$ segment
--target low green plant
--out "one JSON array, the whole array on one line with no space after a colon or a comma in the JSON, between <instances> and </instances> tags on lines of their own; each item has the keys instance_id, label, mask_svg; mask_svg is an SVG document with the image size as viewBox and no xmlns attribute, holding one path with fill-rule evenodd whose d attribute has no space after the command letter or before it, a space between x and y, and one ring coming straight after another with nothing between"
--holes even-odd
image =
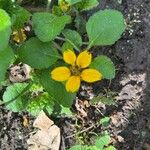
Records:
<instances>
[{"instance_id":1,"label":"low green plant","mask_svg":"<svg viewBox=\"0 0 150 150\"><path fill-rule=\"evenodd\" d=\"M117 106L117 103L115 101L115 97L117 94L117 93L110 90L106 90L106 88L104 93L100 93L99 95L95 97L91 100L91 104L96 105L94 104L100 103L110 106L112 105Z\"/></svg>"},{"instance_id":2,"label":"low green plant","mask_svg":"<svg viewBox=\"0 0 150 150\"><path fill-rule=\"evenodd\" d=\"M24 110L27 110L31 112L35 115L42 109L49 112L50 114L55 112L56 106L60 106L61 110L68 113L70 108L83 81L91 83L105 79L112 80L115 76L115 68L113 62L107 56L101 55L94 58L92 55L93 47L111 45L115 43L121 36L125 29L125 22L122 13L116 10L108 9L98 11L89 18L82 27L80 26L82 18L81 13L83 11L91 9L99 4L97 0L86 0L86 4L84 0L59 0L58 5L53 6L52 12L39 12L31 14L24 7L19 6L17 2L9 0L1 0L0 3L0 69L1 67L0 76L0 86L7 86L3 96L3 102L9 110L16 112ZM19 62L27 64L31 67L30 78L26 82L20 83L11 83L8 78L10 65L21 63ZM24 28L30 21L31 27L32 25L31 35L27 36ZM31 96L35 92L34 86L40 87L42 89L40 93L35 96ZM79 32L82 28L85 30L88 40L84 41L83 32Z\"/></svg>"},{"instance_id":3,"label":"low green plant","mask_svg":"<svg viewBox=\"0 0 150 150\"><path fill-rule=\"evenodd\" d=\"M111 138L110 136L106 131L103 135L96 137L95 144L88 146L90 145L75 145L68 150L116 150L116 149L113 145L109 144L111 143Z\"/></svg>"},{"instance_id":4,"label":"low green plant","mask_svg":"<svg viewBox=\"0 0 150 150\"><path fill-rule=\"evenodd\" d=\"M110 121L110 117L105 117L101 119L100 119L99 123L101 123L99 124L105 127L107 127L108 126Z\"/></svg>"}]
</instances>

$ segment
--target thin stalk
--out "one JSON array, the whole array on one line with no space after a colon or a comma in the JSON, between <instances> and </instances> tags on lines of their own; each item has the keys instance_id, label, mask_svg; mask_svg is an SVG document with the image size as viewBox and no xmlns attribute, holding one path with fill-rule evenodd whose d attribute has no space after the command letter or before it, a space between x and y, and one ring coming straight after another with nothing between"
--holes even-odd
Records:
<instances>
[{"instance_id":1,"label":"thin stalk","mask_svg":"<svg viewBox=\"0 0 150 150\"><path fill-rule=\"evenodd\" d=\"M86 42L82 42L83 45L88 45L90 43Z\"/></svg>"},{"instance_id":2,"label":"thin stalk","mask_svg":"<svg viewBox=\"0 0 150 150\"><path fill-rule=\"evenodd\" d=\"M92 43L88 43L87 50L91 49L93 43L91 42Z\"/></svg>"},{"instance_id":3,"label":"thin stalk","mask_svg":"<svg viewBox=\"0 0 150 150\"><path fill-rule=\"evenodd\" d=\"M58 37L55 38L62 41L66 41L66 39L61 37L56 36Z\"/></svg>"},{"instance_id":4,"label":"thin stalk","mask_svg":"<svg viewBox=\"0 0 150 150\"><path fill-rule=\"evenodd\" d=\"M62 49L61 48L56 42L52 42L54 46L58 51L59 52L62 54Z\"/></svg>"},{"instance_id":5,"label":"thin stalk","mask_svg":"<svg viewBox=\"0 0 150 150\"><path fill-rule=\"evenodd\" d=\"M68 39L65 39L61 37L57 37L55 38L62 41L66 41L70 43L76 50L80 51L80 50L73 42Z\"/></svg>"},{"instance_id":6,"label":"thin stalk","mask_svg":"<svg viewBox=\"0 0 150 150\"><path fill-rule=\"evenodd\" d=\"M94 125L93 125L89 127L83 130L82 130L79 132L75 134L73 134L69 136L68 135L65 139L71 138L77 135L81 134L90 130L94 128L96 126Z\"/></svg>"},{"instance_id":7,"label":"thin stalk","mask_svg":"<svg viewBox=\"0 0 150 150\"><path fill-rule=\"evenodd\" d=\"M46 12L47 11L48 12L50 7L51 1L52 0L47 0Z\"/></svg>"},{"instance_id":8,"label":"thin stalk","mask_svg":"<svg viewBox=\"0 0 150 150\"><path fill-rule=\"evenodd\" d=\"M80 51L80 50L74 43L67 39L60 37L56 37L57 40L66 41L67 41L71 44L73 45L76 50ZM90 43L86 42L82 42L83 45L88 45ZM90 48L89 47L89 49L90 49Z\"/></svg>"}]
</instances>

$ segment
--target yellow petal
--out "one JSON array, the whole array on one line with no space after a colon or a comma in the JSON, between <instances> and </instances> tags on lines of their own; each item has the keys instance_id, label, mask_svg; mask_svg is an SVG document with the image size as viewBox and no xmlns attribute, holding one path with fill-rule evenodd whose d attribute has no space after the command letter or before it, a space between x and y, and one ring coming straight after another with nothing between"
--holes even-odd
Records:
<instances>
[{"instance_id":1,"label":"yellow petal","mask_svg":"<svg viewBox=\"0 0 150 150\"><path fill-rule=\"evenodd\" d=\"M90 53L86 50L82 52L78 55L76 63L80 68L85 68L89 66L91 62L92 57L91 53Z\"/></svg>"},{"instance_id":2,"label":"yellow petal","mask_svg":"<svg viewBox=\"0 0 150 150\"><path fill-rule=\"evenodd\" d=\"M98 71L94 69L86 69L82 71L81 76L82 80L83 80L90 83L93 82L97 81L102 79L102 74Z\"/></svg>"},{"instance_id":3,"label":"yellow petal","mask_svg":"<svg viewBox=\"0 0 150 150\"><path fill-rule=\"evenodd\" d=\"M57 81L63 81L67 80L70 76L71 74L70 70L66 67L58 67L54 69L51 73L52 80L53 79Z\"/></svg>"},{"instance_id":4,"label":"yellow petal","mask_svg":"<svg viewBox=\"0 0 150 150\"><path fill-rule=\"evenodd\" d=\"M65 62L69 64L74 65L76 60L76 56L74 52L70 50L68 50L63 53L63 58Z\"/></svg>"},{"instance_id":5,"label":"yellow petal","mask_svg":"<svg viewBox=\"0 0 150 150\"><path fill-rule=\"evenodd\" d=\"M79 76L71 76L68 80L66 84L66 90L69 92L76 92L80 87L80 81L81 83L80 78Z\"/></svg>"}]
</instances>

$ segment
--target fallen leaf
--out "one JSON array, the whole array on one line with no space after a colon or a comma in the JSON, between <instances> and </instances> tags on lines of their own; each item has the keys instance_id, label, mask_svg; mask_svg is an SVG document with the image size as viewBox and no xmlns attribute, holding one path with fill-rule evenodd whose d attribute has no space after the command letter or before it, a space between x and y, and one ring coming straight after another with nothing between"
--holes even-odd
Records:
<instances>
[{"instance_id":1,"label":"fallen leaf","mask_svg":"<svg viewBox=\"0 0 150 150\"><path fill-rule=\"evenodd\" d=\"M14 83L21 82L23 82L29 79L30 77L31 68L27 65L25 64L19 63L21 64L11 66L10 68L9 77L10 81Z\"/></svg>"},{"instance_id":2,"label":"fallen leaf","mask_svg":"<svg viewBox=\"0 0 150 150\"><path fill-rule=\"evenodd\" d=\"M24 127L28 127L29 125L29 121L26 116L23 116L23 125Z\"/></svg>"},{"instance_id":3,"label":"fallen leaf","mask_svg":"<svg viewBox=\"0 0 150 150\"><path fill-rule=\"evenodd\" d=\"M33 127L35 127L39 129L47 131L54 123L54 122L47 117L43 110L39 113L39 114L35 121L34 120Z\"/></svg>"},{"instance_id":4,"label":"fallen leaf","mask_svg":"<svg viewBox=\"0 0 150 150\"><path fill-rule=\"evenodd\" d=\"M87 117L87 112L85 110L85 106L84 106L82 101L80 101L77 97L76 101L75 106L77 110L81 115L83 117Z\"/></svg>"},{"instance_id":5,"label":"fallen leaf","mask_svg":"<svg viewBox=\"0 0 150 150\"><path fill-rule=\"evenodd\" d=\"M59 150L60 144L60 130L56 125L55 126L53 121L49 119L43 111L41 111L38 116L34 123L34 127L35 127L41 130L39 130L33 135L31 135L27 142L28 144L28 150Z\"/></svg>"}]
</instances>

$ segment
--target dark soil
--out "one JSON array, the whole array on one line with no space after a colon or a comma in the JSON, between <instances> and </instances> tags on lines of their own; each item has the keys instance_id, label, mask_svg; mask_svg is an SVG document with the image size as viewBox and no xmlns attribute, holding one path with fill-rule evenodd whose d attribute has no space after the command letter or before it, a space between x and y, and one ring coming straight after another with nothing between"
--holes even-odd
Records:
<instances>
[{"instance_id":1,"label":"dark soil","mask_svg":"<svg viewBox=\"0 0 150 150\"><path fill-rule=\"evenodd\" d=\"M97 94L103 91L104 87L118 93L116 98L118 106L107 106L102 110L103 114L111 117L111 123L108 129L114 139L114 143L116 143L118 150L141 150L143 149L150 150L150 82L150 16L150 0L123 0L120 5L117 0L101 0L100 5L95 9L90 12L88 12L88 16L97 11L103 9L107 8L111 8L119 10L123 13L127 23L128 28L121 39L117 43L112 46L104 47L99 49L99 51L94 50L94 55L104 54L112 58L117 68L117 74L115 79L111 83L107 81L103 81L98 83L93 86L93 90L95 94ZM11 113L1 106L0 109L0 150L23 150L27 149L27 145L26 141L29 136L29 133L33 132L32 125L32 117L24 113ZM75 143L75 139L71 138L65 139L65 137L73 134L74 127L72 125L73 121L70 119L64 119L64 118L56 122L62 130L62 139L61 150ZM88 118L84 118L85 123L84 126L89 127L94 120L102 116L99 114L97 115L94 108L88 108L91 110L87 110L93 115L89 115ZM31 120L29 123L29 127L27 128L23 126L23 116L25 116ZM94 130L99 133L102 129L98 128Z\"/></svg>"}]
</instances>

